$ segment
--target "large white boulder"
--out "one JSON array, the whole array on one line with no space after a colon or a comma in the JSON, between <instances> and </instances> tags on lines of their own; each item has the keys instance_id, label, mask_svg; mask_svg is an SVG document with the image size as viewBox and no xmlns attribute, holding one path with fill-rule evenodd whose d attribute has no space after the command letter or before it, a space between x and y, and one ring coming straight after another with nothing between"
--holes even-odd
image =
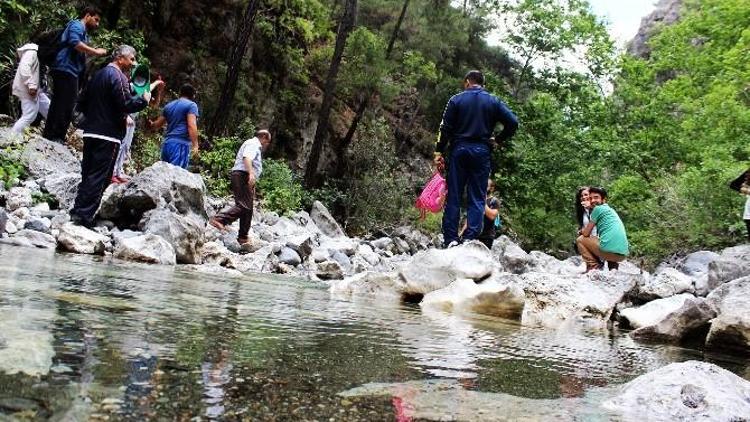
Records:
<instances>
[{"instance_id":1,"label":"large white boulder","mask_svg":"<svg viewBox=\"0 0 750 422\"><path fill-rule=\"evenodd\" d=\"M188 264L199 264L202 262L201 249L205 241L205 229L203 225L191 218L170 211L166 209L155 209L145 213L139 224L139 228L146 233L151 233L159 236L171 244L175 251L177 262Z\"/></svg>"},{"instance_id":2,"label":"large white boulder","mask_svg":"<svg viewBox=\"0 0 750 422\"><path fill-rule=\"evenodd\" d=\"M653 277L644 278L643 283L638 285L638 291L636 295L639 299L646 301L657 299L670 297L682 293L694 293L694 282L691 277L673 268L667 267Z\"/></svg>"},{"instance_id":3,"label":"large white boulder","mask_svg":"<svg viewBox=\"0 0 750 422\"><path fill-rule=\"evenodd\" d=\"M459 279L468 279L479 281L489 277L495 268L488 249L479 242L472 242L448 249L432 249L415 254L412 260L400 269L399 274L404 283L404 293L411 294L425 294L445 287Z\"/></svg>"},{"instance_id":4,"label":"large white boulder","mask_svg":"<svg viewBox=\"0 0 750 422\"><path fill-rule=\"evenodd\" d=\"M686 340L704 342L710 322L716 315L716 311L705 298L688 297L679 308L666 315L659 321L652 325L643 326L630 333L633 338L640 340L676 343Z\"/></svg>"},{"instance_id":5,"label":"large white boulder","mask_svg":"<svg viewBox=\"0 0 750 422\"><path fill-rule=\"evenodd\" d=\"M494 241L492 249L492 255L496 261L500 262L505 270L516 274L520 274L528 271L532 269L535 263L534 258L509 239L507 236L501 236Z\"/></svg>"},{"instance_id":6,"label":"large white boulder","mask_svg":"<svg viewBox=\"0 0 750 422\"><path fill-rule=\"evenodd\" d=\"M670 314L682 307L685 301L695 297L689 294L681 294L666 298L654 300L639 307L625 309L620 312L620 316L627 321L632 328L638 328L655 325L662 321Z\"/></svg>"},{"instance_id":7,"label":"large white boulder","mask_svg":"<svg viewBox=\"0 0 750 422\"><path fill-rule=\"evenodd\" d=\"M420 303L420 307L437 309L447 312L455 312L460 313L467 312L512 319L520 319L524 307L525 297L523 290L517 285L500 282L496 279L492 278L476 284L472 279L459 279L442 289L427 293Z\"/></svg>"},{"instance_id":8,"label":"large white boulder","mask_svg":"<svg viewBox=\"0 0 750 422\"><path fill-rule=\"evenodd\" d=\"M717 311L717 316L713 321L706 342L708 347L732 351L745 354L750 354L750 275L724 284L713 291L706 298Z\"/></svg>"},{"instance_id":9,"label":"large white boulder","mask_svg":"<svg viewBox=\"0 0 750 422\"><path fill-rule=\"evenodd\" d=\"M161 237L157 235L148 233L148 234L125 238L121 238L114 248L113 256L121 259L148 263L170 265L176 264L176 256L175 251L171 244Z\"/></svg>"},{"instance_id":10,"label":"large white boulder","mask_svg":"<svg viewBox=\"0 0 750 422\"><path fill-rule=\"evenodd\" d=\"M750 414L750 383L734 374L713 364L695 361L689 361L680 363L673 363L632 380L619 388L619 394L603 403L603 408L620 414L616 420L640 422L645 421L739 421L746 420Z\"/></svg>"},{"instance_id":11,"label":"large white boulder","mask_svg":"<svg viewBox=\"0 0 750 422\"><path fill-rule=\"evenodd\" d=\"M526 301L522 317L522 325L534 326L557 327L571 323L581 322L600 326L609 320L615 307L637 283L642 276L620 272L597 272L584 275L569 276L534 272L519 275L507 274L503 275L509 283L516 283L522 287L526 295Z\"/></svg>"},{"instance_id":12,"label":"large white boulder","mask_svg":"<svg viewBox=\"0 0 750 422\"><path fill-rule=\"evenodd\" d=\"M57 240L59 248L66 251L83 254L96 254L100 255L104 253L106 245L109 241L108 237L87 228L71 223L65 223L59 229Z\"/></svg>"},{"instance_id":13,"label":"large white boulder","mask_svg":"<svg viewBox=\"0 0 750 422\"><path fill-rule=\"evenodd\" d=\"M750 245L739 245L722 251L719 258L711 262L708 266L708 290L712 291L724 283L743 277L750 275Z\"/></svg>"},{"instance_id":14,"label":"large white boulder","mask_svg":"<svg viewBox=\"0 0 750 422\"><path fill-rule=\"evenodd\" d=\"M346 235L340 226L331 215L325 206L319 201L315 201L310 212L310 216L315 225L320 229L323 234L330 237L339 237Z\"/></svg>"},{"instance_id":15,"label":"large white boulder","mask_svg":"<svg viewBox=\"0 0 750 422\"><path fill-rule=\"evenodd\" d=\"M112 187L109 193L103 198L99 213L100 217L116 221L121 219L138 222L144 213L150 210L158 208L165 208L196 220L205 222L207 218L205 202L205 186L201 176L165 162L159 161L134 177L126 184L116 187Z\"/></svg>"}]
</instances>

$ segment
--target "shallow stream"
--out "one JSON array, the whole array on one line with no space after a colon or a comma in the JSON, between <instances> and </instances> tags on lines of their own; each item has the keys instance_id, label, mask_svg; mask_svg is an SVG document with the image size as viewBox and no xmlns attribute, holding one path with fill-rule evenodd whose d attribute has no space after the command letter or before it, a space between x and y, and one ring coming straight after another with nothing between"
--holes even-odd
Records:
<instances>
[{"instance_id":1,"label":"shallow stream","mask_svg":"<svg viewBox=\"0 0 750 422\"><path fill-rule=\"evenodd\" d=\"M231 277L172 268L0 245L0 420L408 420L427 419L456 420L607 420L611 417L598 405L620 384L672 362L694 359L711 361L750 380L750 367L745 360L682 347L637 344L624 333L602 330L557 331L522 327L515 323L488 317L425 313L416 305L390 305L362 299L347 301L331 298L325 284L267 275Z\"/></svg>"}]
</instances>

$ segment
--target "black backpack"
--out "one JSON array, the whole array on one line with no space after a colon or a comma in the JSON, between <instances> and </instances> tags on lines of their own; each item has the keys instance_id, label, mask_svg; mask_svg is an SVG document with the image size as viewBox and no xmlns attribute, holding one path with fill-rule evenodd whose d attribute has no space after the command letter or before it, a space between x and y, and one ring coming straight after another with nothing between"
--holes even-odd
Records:
<instances>
[{"instance_id":1,"label":"black backpack","mask_svg":"<svg viewBox=\"0 0 750 422\"><path fill-rule=\"evenodd\" d=\"M32 39L32 42L38 45L38 49L37 54L39 62L44 66L51 67L55 63L57 55L62 48L62 36L66 29L56 29L43 32Z\"/></svg>"}]
</instances>

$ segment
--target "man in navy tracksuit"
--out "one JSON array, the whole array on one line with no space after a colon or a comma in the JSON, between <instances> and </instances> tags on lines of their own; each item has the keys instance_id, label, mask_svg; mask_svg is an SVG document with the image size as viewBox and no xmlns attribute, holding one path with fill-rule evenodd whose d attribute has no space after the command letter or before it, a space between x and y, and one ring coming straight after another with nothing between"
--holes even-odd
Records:
<instances>
[{"instance_id":1,"label":"man in navy tracksuit","mask_svg":"<svg viewBox=\"0 0 750 422\"><path fill-rule=\"evenodd\" d=\"M88 85L83 105L85 120L82 126L84 145L82 163L82 177L73 208L70 213L73 222L89 227L93 226L94 216L100 204L102 195L111 180L114 162L117 156L121 140L126 132L126 119L129 114L141 111L147 107L151 94L147 91L141 96L132 95L127 75L135 63L135 50L130 46L124 45L117 48L112 62L96 73Z\"/></svg>"},{"instance_id":2,"label":"man in navy tracksuit","mask_svg":"<svg viewBox=\"0 0 750 422\"><path fill-rule=\"evenodd\" d=\"M490 174L491 149L489 144L494 128L499 121L504 127L496 139L500 143L508 140L514 135L518 127L518 119L503 102L483 89L484 79L483 73L472 69L464 78L464 91L452 97L448 102L445 109L436 146L435 161L439 168L444 166L444 159L442 155L449 143L451 147L447 179L448 191L442 226L445 246L459 243L463 240L476 239L482 231L487 185ZM460 240L458 234L460 204L464 189L468 190L467 219L467 228Z\"/></svg>"}]
</instances>

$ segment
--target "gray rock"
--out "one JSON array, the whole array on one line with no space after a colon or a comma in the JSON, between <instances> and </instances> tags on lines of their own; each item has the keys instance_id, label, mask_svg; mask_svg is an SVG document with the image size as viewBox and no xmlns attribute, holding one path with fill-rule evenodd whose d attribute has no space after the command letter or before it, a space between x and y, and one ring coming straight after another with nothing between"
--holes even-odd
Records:
<instances>
[{"instance_id":1,"label":"gray rock","mask_svg":"<svg viewBox=\"0 0 750 422\"><path fill-rule=\"evenodd\" d=\"M311 260L312 258L313 262L318 263L326 261L330 256L330 255L327 249L319 248L315 249L314 249L311 255Z\"/></svg>"},{"instance_id":2,"label":"gray rock","mask_svg":"<svg viewBox=\"0 0 750 422\"><path fill-rule=\"evenodd\" d=\"M289 265L295 266L300 265L302 261L300 256L292 249L288 247L283 247L279 253L278 258L280 262Z\"/></svg>"},{"instance_id":3,"label":"gray rock","mask_svg":"<svg viewBox=\"0 0 750 422\"><path fill-rule=\"evenodd\" d=\"M370 296L389 298L395 301L400 301L403 289L405 288L403 281L394 273L364 272L342 280L331 281L330 288L331 295L335 297Z\"/></svg>"},{"instance_id":4,"label":"gray rock","mask_svg":"<svg viewBox=\"0 0 750 422\"><path fill-rule=\"evenodd\" d=\"M267 213L263 213L261 221L265 224L269 226L271 226L275 224L279 221L280 218L278 214L274 212L265 212Z\"/></svg>"},{"instance_id":5,"label":"gray rock","mask_svg":"<svg viewBox=\"0 0 750 422\"><path fill-rule=\"evenodd\" d=\"M320 263L316 264L317 268L315 272L316 276L322 280L339 280L344 278L343 272L341 267L339 263L334 261L327 261Z\"/></svg>"},{"instance_id":6,"label":"gray rock","mask_svg":"<svg viewBox=\"0 0 750 422\"><path fill-rule=\"evenodd\" d=\"M21 208L27 208L33 206L33 201L30 189L23 187L12 187L9 191L6 197L6 207L8 211L12 212L17 210Z\"/></svg>"},{"instance_id":7,"label":"gray rock","mask_svg":"<svg viewBox=\"0 0 750 422\"><path fill-rule=\"evenodd\" d=\"M348 256L340 251L336 250L329 250L330 258L339 264L342 268L347 269L352 265L351 261Z\"/></svg>"},{"instance_id":8,"label":"gray rock","mask_svg":"<svg viewBox=\"0 0 750 422\"><path fill-rule=\"evenodd\" d=\"M12 236L15 238L22 238L27 240L34 246L41 248L55 248L57 245L55 238L49 234L44 233L26 229L24 229L19 231Z\"/></svg>"},{"instance_id":9,"label":"gray rock","mask_svg":"<svg viewBox=\"0 0 750 422\"><path fill-rule=\"evenodd\" d=\"M742 245L723 250L720 255L720 258L715 260L708 265L708 291L713 290L724 283L743 277L750 275L750 245Z\"/></svg>"},{"instance_id":10,"label":"gray rock","mask_svg":"<svg viewBox=\"0 0 750 422\"><path fill-rule=\"evenodd\" d=\"M731 351L744 354L750 354L750 305L750 276L748 276L723 284L708 295L706 299L717 311L717 316L713 321L706 342L708 347L726 351Z\"/></svg>"},{"instance_id":11,"label":"gray rock","mask_svg":"<svg viewBox=\"0 0 750 422\"><path fill-rule=\"evenodd\" d=\"M636 35L628 44L628 52L632 55L642 58L648 58L651 52L651 48L648 44L651 38L665 25L669 25L679 20L683 4L683 0L659 0L655 7L654 11L646 17L642 18L640 26Z\"/></svg>"},{"instance_id":12,"label":"gray rock","mask_svg":"<svg viewBox=\"0 0 750 422\"><path fill-rule=\"evenodd\" d=\"M173 247L176 254L177 262L189 264L201 264L201 247L205 242L204 229L204 225L200 224L191 218L171 212L165 209L155 209L144 214L143 218L139 224L139 228L146 233L156 234L168 242Z\"/></svg>"},{"instance_id":13,"label":"gray rock","mask_svg":"<svg viewBox=\"0 0 750 422\"><path fill-rule=\"evenodd\" d=\"M617 395L601 404L605 409L619 413L616 420L629 421L696 421L700 420L723 421L745 421L750 413L750 383L734 374L711 363L692 361L673 363L639 377L620 387Z\"/></svg>"},{"instance_id":14,"label":"gray rock","mask_svg":"<svg viewBox=\"0 0 750 422\"><path fill-rule=\"evenodd\" d=\"M374 251L369 245L365 244L360 244L357 250L357 254L363 258L369 265L374 266L378 265L381 260L380 256L376 253Z\"/></svg>"},{"instance_id":15,"label":"gray rock","mask_svg":"<svg viewBox=\"0 0 750 422\"><path fill-rule=\"evenodd\" d=\"M505 270L516 274L520 274L530 270L535 264L534 258L527 253L517 245L510 240L507 236L501 236L493 242L492 254L495 259L500 262Z\"/></svg>"},{"instance_id":16,"label":"gray rock","mask_svg":"<svg viewBox=\"0 0 750 422\"><path fill-rule=\"evenodd\" d=\"M72 223L65 223L59 229L59 234L57 237L59 248L66 251L83 254L95 254L99 255L103 254L109 241L108 237L86 228Z\"/></svg>"},{"instance_id":17,"label":"gray rock","mask_svg":"<svg viewBox=\"0 0 750 422\"><path fill-rule=\"evenodd\" d=\"M8 220L8 216L4 208L0 207L0 238L4 236L4 234L6 231L6 227Z\"/></svg>"},{"instance_id":18,"label":"gray rock","mask_svg":"<svg viewBox=\"0 0 750 422\"><path fill-rule=\"evenodd\" d=\"M509 319L520 320L525 303L525 295L523 290L517 285L500 282L496 279L486 280L479 284L469 279L459 279L442 289L427 293L420 303L420 307L437 309L445 312L468 313L474 313Z\"/></svg>"},{"instance_id":19,"label":"gray rock","mask_svg":"<svg viewBox=\"0 0 750 422\"><path fill-rule=\"evenodd\" d=\"M325 239L321 242L320 249L326 249L330 251L336 251L340 252L349 257L353 256L356 252L358 247L358 241L345 237L330 239Z\"/></svg>"},{"instance_id":20,"label":"gray rock","mask_svg":"<svg viewBox=\"0 0 750 422\"><path fill-rule=\"evenodd\" d=\"M289 237L286 243L286 246L294 250L300 257L303 260L312 254L314 245L314 241L312 235L297 235L290 238Z\"/></svg>"},{"instance_id":21,"label":"gray rock","mask_svg":"<svg viewBox=\"0 0 750 422\"><path fill-rule=\"evenodd\" d=\"M81 179L80 171L73 173L60 173L48 176L43 179L43 183L44 189L57 199L60 209L66 210L72 208Z\"/></svg>"},{"instance_id":22,"label":"gray rock","mask_svg":"<svg viewBox=\"0 0 750 422\"><path fill-rule=\"evenodd\" d=\"M310 216L312 220L322 233L330 237L336 237L345 236L344 232L340 226L331 215L325 206L320 201L315 201L310 212Z\"/></svg>"},{"instance_id":23,"label":"gray rock","mask_svg":"<svg viewBox=\"0 0 750 422\"><path fill-rule=\"evenodd\" d=\"M488 277L495 268L487 248L479 242L471 242L453 248L441 250L433 249L417 253L410 262L403 266L399 273L405 284L405 289L403 293L412 294L425 294L435 290L442 289L458 279L470 279L476 281L480 281Z\"/></svg>"},{"instance_id":24,"label":"gray rock","mask_svg":"<svg viewBox=\"0 0 750 422\"><path fill-rule=\"evenodd\" d=\"M28 229L48 234L50 234L51 226L51 222L49 219L45 218L31 217L24 225L24 229Z\"/></svg>"},{"instance_id":25,"label":"gray rock","mask_svg":"<svg viewBox=\"0 0 750 422\"><path fill-rule=\"evenodd\" d=\"M74 154L67 146L38 137L33 137L25 144L21 156L21 160L28 170L32 177L36 179L45 179L67 173L80 174L81 169L80 162Z\"/></svg>"},{"instance_id":26,"label":"gray rock","mask_svg":"<svg viewBox=\"0 0 750 422\"><path fill-rule=\"evenodd\" d=\"M5 225L5 232L11 235L12 235L18 232L18 229L16 225L11 221L7 221Z\"/></svg>"},{"instance_id":27,"label":"gray rock","mask_svg":"<svg viewBox=\"0 0 750 422\"><path fill-rule=\"evenodd\" d=\"M382 250L389 250L389 249L393 243L392 239L387 237L383 237L370 242L370 243L373 247Z\"/></svg>"},{"instance_id":28,"label":"gray rock","mask_svg":"<svg viewBox=\"0 0 750 422\"><path fill-rule=\"evenodd\" d=\"M502 276L510 279L504 283L514 283L522 287L527 296L522 318L522 325L533 326L558 327L574 323L582 323L599 327L604 326L611 316L617 304L623 301L629 291L633 289L642 276L616 271L614 272L600 272L571 276L533 272L517 275L507 273Z\"/></svg>"},{"instance_id":29,"label":"gray rock","mask_svg":"<svg viewBox=\"0 0 750 422\"><path fill-rule=\"evenodd\" d=\"M176 264L176 256L175 251L169 242L157 235L150 233L133 237L125 237L119 238L119 242L115 245L113 256L121 259L148 263L170 265Z\"/></svg>"},{"instance_id":30,"label":"gray rock","mask_svg":"<svg viewBox=\"0 0 750 422\"><path fill-rule=\"evenodd\" d=\"M410 254L412 253L412 249L408 242L400 238L394 238L393 241L396 248L395 252L398 253L406 254Z\"/></svg>"},{"instance_id":31,"label":"gray rock","mask_svg":"<svg viewBox=\"0 0 750 422\"><path fill-rule=\"evenodd\" d=\"M640 307L624 309L620 315L623 319L627 321L631 327L638 328L655 325L664 320L667 316L681 308L686 301L695 298L689 294L681 294L665 298L651 301Z\"/></svg>"},{"instance_id":32,"label":"gray rock","mask_svg":"<svg viewBox=\"0 0 750 422\"><path fill-rule=\"evenodd\" d=\"M703 298L688 298L683 303L681 307L665 316L662 320L653 325L643 327L631 332L631 336L636 339L653 341L677 343L684 340L699 340L703 342L708 331L710 320L716 316L716 310Z\"/></svg>"},{"instance_id":33,"label":"gray rock","mask_svg":"<svg viewBox=\"0 0 750 422\"><path fill-rule=\"evenodd\" d=\"M676 268L688 275L695 276L708 273L708 268L709 264L719 258L720 255L711 251L697 251L686 256Z\"/></svg>"},{"instance_id":34,"label":"gray rock","mask_svg":"<svg viewBox=\"0 0 750 422\"><path fill-rule=\"evenodd\" d=\"M139 220L145 212L158 208L170 209L184 216L190 217L197 221L205 222L207 218L205 203L205 186L201 176L164 162L160 161L141 172L121 187L113 188L112 192L103 199L99 212L101 218L110 219L114 221L125 218Z\"/></svg>"},{"instance_id":35,"label":"gray rock","mask_svg":"<svg viewBox=\"0 0 750 422\"><path fill-rule=\"evenodd\" d=\"M694 293L694 283L692 278L673 268L665 268L653 277L645 278L643 284L638 286L638 290L636 294L639 300L649 301L657 299L670 297L682 293Z\"/></svg>"}]
</instances>

